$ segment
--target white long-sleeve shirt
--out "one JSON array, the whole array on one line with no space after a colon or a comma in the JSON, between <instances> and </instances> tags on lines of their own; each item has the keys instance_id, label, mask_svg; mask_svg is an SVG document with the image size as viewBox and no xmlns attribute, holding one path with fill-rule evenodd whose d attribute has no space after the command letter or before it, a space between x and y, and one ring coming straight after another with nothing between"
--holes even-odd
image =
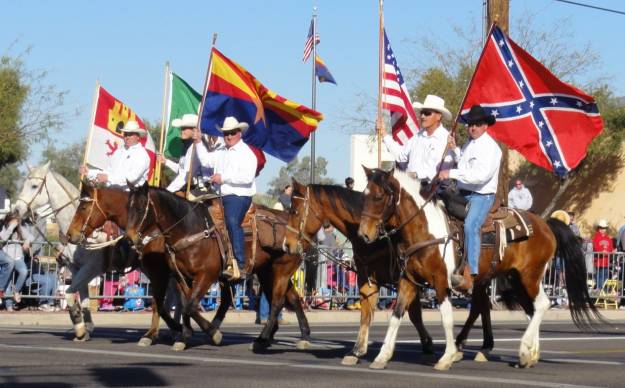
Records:
<instances>
[{"instance_id":1,"label":"white long-sleeve shirt","mask_svg":"<svg viewBox=\"0 0 625 388\"><path fill-rule=\"evenodd\" d=\"M454 156L458 163L457 169L451 169L449 174L450 178L457 180L459 189L473 191L482 194L494 194L497 190L499 170L501 162L502 153L500 148L488 133L484 132L478 139L472 139L464 145L461 152L457 147L454 151Z\"/></svg>"},{"instance_id":2,"label":"white long-sleeve shirt","mask_svg":"<svg viewBox=\"0 0 625 388\"><path fill-rule=\"evenodd\" d=\"M186 153L180 159L178 163L177 175L168 186L167 190L171 192L175 192L183 189L186 184L189 170L189 162L193 153L193 145L188 148ZM196 151L192 166L193 170L192 177L194 179L200 176L202 180L207 180L213 173L213 169L202 165L197 155L197 151ZM202 141L194 144L197 149L203 148L207 153L208 151Z\"/></svg>"},{"instance_id":3,"label":"white long-sleeve shirt","mask_svg":"<svg viewBox=\"0 0 625 388\"><path fill-rule=\"evenodd\" d=\"M523 185L522 188L518 189L516 187L511 190L508 195L508 205L513 208L523 210L528 210L532 207L533 200L532 196L529 190Z\"/></svg>"},{"instance_id":4,"label":"white long-sleeve shirt","mask_svg":"<svg viewBox=\"0 0 625 388\"><path fill-rule=\"evenodd\" d=\"M221 146L214 151L209 153L204 147L197 147L197 155L202 165L206 167L213 168L215 174L220 174L222 179L222 183L219 188L222 195L253 196L256 192L255 178L257 166L257 158L249 146L241 140L232 147Z\"/></svg>"},{"instance_id":5,"label":"white long-sleeve shirt","mask_svg":"<svg viewBox=\"0 0 625 388\"><path fill-rule=\"evenodd\" d=\"M421 130L407 141L403 146L394 141L390 135L384 136L383 141L389 151L398 162L408 162L406 171L410 173L416 173L418 179L423 179L427 178L432 179L436 176L439 163L440 163L448 140L449 131L441 125L429 136L425 130Z\"/></svg>"},{"instance_id":6,"label":"white long-sleeve shirt","mask_svg":"<svg viewBox=\"0 0 625 388\"><path fill-rule=\"evenodd\" d=\"M94 180L99 173L103 173L107 174L108 180L105 185L108 187L117 187L127 189L127 180L134 185L142 185L147 181L150 163L150 159L148 153L142 145L139 143L128 148L123 147L119 147L110 158L108 167L104 170L90 169L87 175L88 179Z\"/></svg>"},{"instance_id":7,"label":"white long-sleeve shirt","mask_svg":"<svg viewBox=\"0 0 625 388\"><path fill-rule=\"evenodd\" d=\"M18 224L6 226L0 231L0 240L5 241L22 241L32 243L34 239L34 237L26 227L20 226L19 231L17 230ZM2 250L12 258L15 260L23 259L24 255L22 248L22 242L8 242L3 246Z\"/></svg>"}]
</instances>

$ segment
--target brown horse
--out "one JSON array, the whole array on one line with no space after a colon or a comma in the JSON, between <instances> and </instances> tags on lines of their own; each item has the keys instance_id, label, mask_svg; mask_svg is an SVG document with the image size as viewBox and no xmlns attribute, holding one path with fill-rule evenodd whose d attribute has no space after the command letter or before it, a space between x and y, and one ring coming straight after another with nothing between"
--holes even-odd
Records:
<instances>
[{"instance_id":1,"label":"brown horse","mask_svg":"<svg viewBox=\"0 0 625 388\"><path fill-rule=\"evenodd\" d=\"M597 322L604 321L592 303L587 290L585 262L579 243L567 225L553 218L546 222L528 211L528 216L533 228L533 234L526 240L508 245L500 262L493 266L491 262L494 255L493 248L483 247L479 265L479 273L474 284L470 314L457 340L461 348L475 319L481 314L486 337L491 341L481 351L486 352L493 348L492 329L490 325L490 307L487 291L491 278L502 277L507 280L508 285L502 295L508 308L520 304L531 320L522 338L519 353L519 366L528 367L535 365L539 359L539 329L544 313L551 305L543 289L542 282L547 266L556 253L564 260L566 286L569 297L569 307L573 320L579 327L586 328ZM446 216L442 211L434 212L427 210L443 206L426 201L419 195L419 183L402 172L386 172L378 169L372 170L365 168L368 184L365 193L365 213L362 218L359 233L372 242L379 237L379 232L388 228L398 231L407 245L412 245L407 250L417 257L425 255L430 251L444 249L444 241L449 241L446 235L440 242L424 233L428 227L447 223ZM408 275L412 266L415 274L419 274L419 265L424 266L425 262L419 257L420 263L406 266ZM403 303L400 296L394 314L399 317ZM434 286L439 279L431 280L423 275L423 279ZM403 282L409 288L414 288L414 284Z\"/></svg>"},{"instance_id":2,"label":"brown horse","mask_svg":"<svg viewBox=\"0 0 625 388\"><path fill-rule=\"evenodd\" d=\"M312 184L305 187L294 180L293 184L292 205L289 216L289 225L285 241L286 249L293 254L309 248L314 237L325 221L329 222L351 241L356 265L361 307L360 327L356 341L351 351L342 360L343 365L354 365L367 354L369 330L377 302L379 287L385 285L395 285L400 276L400 269L397 265L395 252L387 242L381 241L369 244L357 235L364 201L363 193L347 189L341 186ZM417 297L409 307L409 317L418 331L424 353L433 353L433 342L422 321L420 298Z\"/></svg>"},{"instance_id":3,"label":"brown horse","mask_svg":"<svg viewBox=\"0 0 625 388\"><path fill-rule=\"evenodd\" d=\"M222 269L222 260L218 237L215 236L215 226L206 206L202 203L190 202L162 189L152 188L145 185L131 191L128 204L128 218L126 226L126 234L140 251L147 242L155 238L164 237L166 250L172 255L173 271L182 296L183 326L182 336L185 341L193 335L188 317L193 317L203 330L213 337L219 332L215 326L202 318L197 309L199 299L204 296L210 286L219 280ZM300 297L291 282L290 278L300 265L301 260L299 256L286 254L278 248L283 238L284 221L280 221L276 212L260 208L256 216L261 222L272 223L272 230L267 238L273 244L261 245L259 241L254 241L256 254L253 263L253 272L257 274L262 287L271 305L271 310L267 323L254 343L255 347L263 348L269 346L278 327L277 315L285 303L296 312L302 337L301 341L297 344L298 348L308 348L310 331L307 320L303 312ZM249 257L253 251L251 243L246 243L246 253Z\"/></svg>"}]
</instances>

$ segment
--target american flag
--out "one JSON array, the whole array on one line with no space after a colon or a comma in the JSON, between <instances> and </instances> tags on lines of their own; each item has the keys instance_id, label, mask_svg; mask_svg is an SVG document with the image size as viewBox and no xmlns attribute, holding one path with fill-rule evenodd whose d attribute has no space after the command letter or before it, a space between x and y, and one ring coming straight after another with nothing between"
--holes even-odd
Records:
<instances>
[{"instance_id":1,"label":"american flag","mask_svg":"<svg viewBox=\"0 0 625 388\"><path fill-rule=\"evenodd\" d=\"M311 22L308 34L305 43L304 51L302 61L305 62L307 61L311 54L313 49L313 39L312 39L314 31L314 22L312 19ZM319 34L316 34L316 40L315 44L319 44L320 41Z\"/></svg>"},{"instance_id":2,"label":"american flag","mask_svg":"<svg viewBox=\"0 0 625 388\"><path fill-rule=\"evenodd\" d=\"M384 32L384 62L382 86L382 107L390 112L393 138L402 145L415 134L419 129L415 113L413 109L411 100L402 75L391 47L385 29Z\"/></svg>"},{"instance_id":3,"label":"american flag","mask_svg":"<svg viewBox=\"0 0 625 388\"><path fill-rule=\"evenodd\" d=\"M594 138L603 131L603 123L596 104L593 97L574 87L561 81L539 62L504 34L498 27L493 26L477 66L461 111L462 115L466 115L473 104L480 104L497 119L496 124L490 127L488 131L493 137L519 152L533 163L557 174L563 176L576 167L586 155L588 147Z\"/></svg>"}]
</instances>

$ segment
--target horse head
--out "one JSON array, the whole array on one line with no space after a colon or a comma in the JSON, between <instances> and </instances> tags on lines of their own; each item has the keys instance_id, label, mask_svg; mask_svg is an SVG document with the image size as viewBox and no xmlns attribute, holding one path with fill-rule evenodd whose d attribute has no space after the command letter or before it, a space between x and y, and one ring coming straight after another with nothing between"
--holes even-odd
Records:
<instances>
[{"instance_id":1,"label":"horse head","mask_svg":"<svg viewBox=\"0 0 625 388\"><path fill-rule=\"evenodd\" d=\"M68 240L73 244L80 244L85 242L87 237L91 235L94 230L102 226L107 219L106 213L102 210L101 201L102 200L99 189L95 187L87 180L83 178L78 207L72 219L69 227L66 233Z\"/></svg>"},{"instance_id":2,"label":"horse head","mask_svg":"<svg viewBox=\"0 0 625 388\"><path fill-rule=\"evenodd\" d=\"M46 182L50 169L50 161L45 164L40 166L29 168L29 173L24 182L18 198L15 203L12 210L16 212L21 217L26 216L28 212L33 212L46 205L50 202L48 191L46 189Z\"/></svg>"},{"instance_id":3,"label":"horse head","mask_svg":"<svg viewBox=\"0 0 625 388\"><path fill-rule=\"evenodd\" d=\"M150 193L148 185L146 181L142 186L135 186L129 183L130 193L128 200L128 206L126 230L126 235L139 251L143 248L143 239L149 228L157 223L154 204L150 199Z\"/></svg>"},{"instance_id":4,"label":"horse head","mask_svg":"<svg viewBox=\"0 0 625 388\"><path fill-rule=\"evenodd\" d=\"M293 189L291 207L288 212L288 225L285 233L284 250L291 254L296 254L301 253L309 248L313 239L318 231L322 226L320 218L311 214L317 211L314 203L314 198L311 198L311 186L302 185L293 178Z\"/></svg>"},{"instance_id":5,"label":"horse head","mask_svg":"<svg viewBox=\"0 0 625 388\"><path fill-rule=\"evenodd\" d=\"M358 231L358 235L366 242L372 242L376 240L384 229L384 225L389 221L395 210L396 204L401 188L398 181L393 177L394 169L389 172L379 169L370 169L363 166L368 182L364 194L364 204Z\"/></svg>"}]
</instances>

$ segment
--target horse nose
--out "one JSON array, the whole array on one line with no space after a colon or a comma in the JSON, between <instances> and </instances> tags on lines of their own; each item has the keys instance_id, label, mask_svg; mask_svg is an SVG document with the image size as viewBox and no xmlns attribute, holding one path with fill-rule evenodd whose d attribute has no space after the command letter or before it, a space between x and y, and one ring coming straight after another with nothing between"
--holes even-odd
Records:
<instances>
[{"instance_id":1,"label":"horse nose","mask_svg":"<svg viewBox=\"0 0 625 388\"><path fill-rule=\"evenodd\" d=\"M358 232L358 236L364 240L364 242L369 243L370 241L370 240L367 234L363 233L361 229L359 228Z\"/></svg>"}]
</instances>

